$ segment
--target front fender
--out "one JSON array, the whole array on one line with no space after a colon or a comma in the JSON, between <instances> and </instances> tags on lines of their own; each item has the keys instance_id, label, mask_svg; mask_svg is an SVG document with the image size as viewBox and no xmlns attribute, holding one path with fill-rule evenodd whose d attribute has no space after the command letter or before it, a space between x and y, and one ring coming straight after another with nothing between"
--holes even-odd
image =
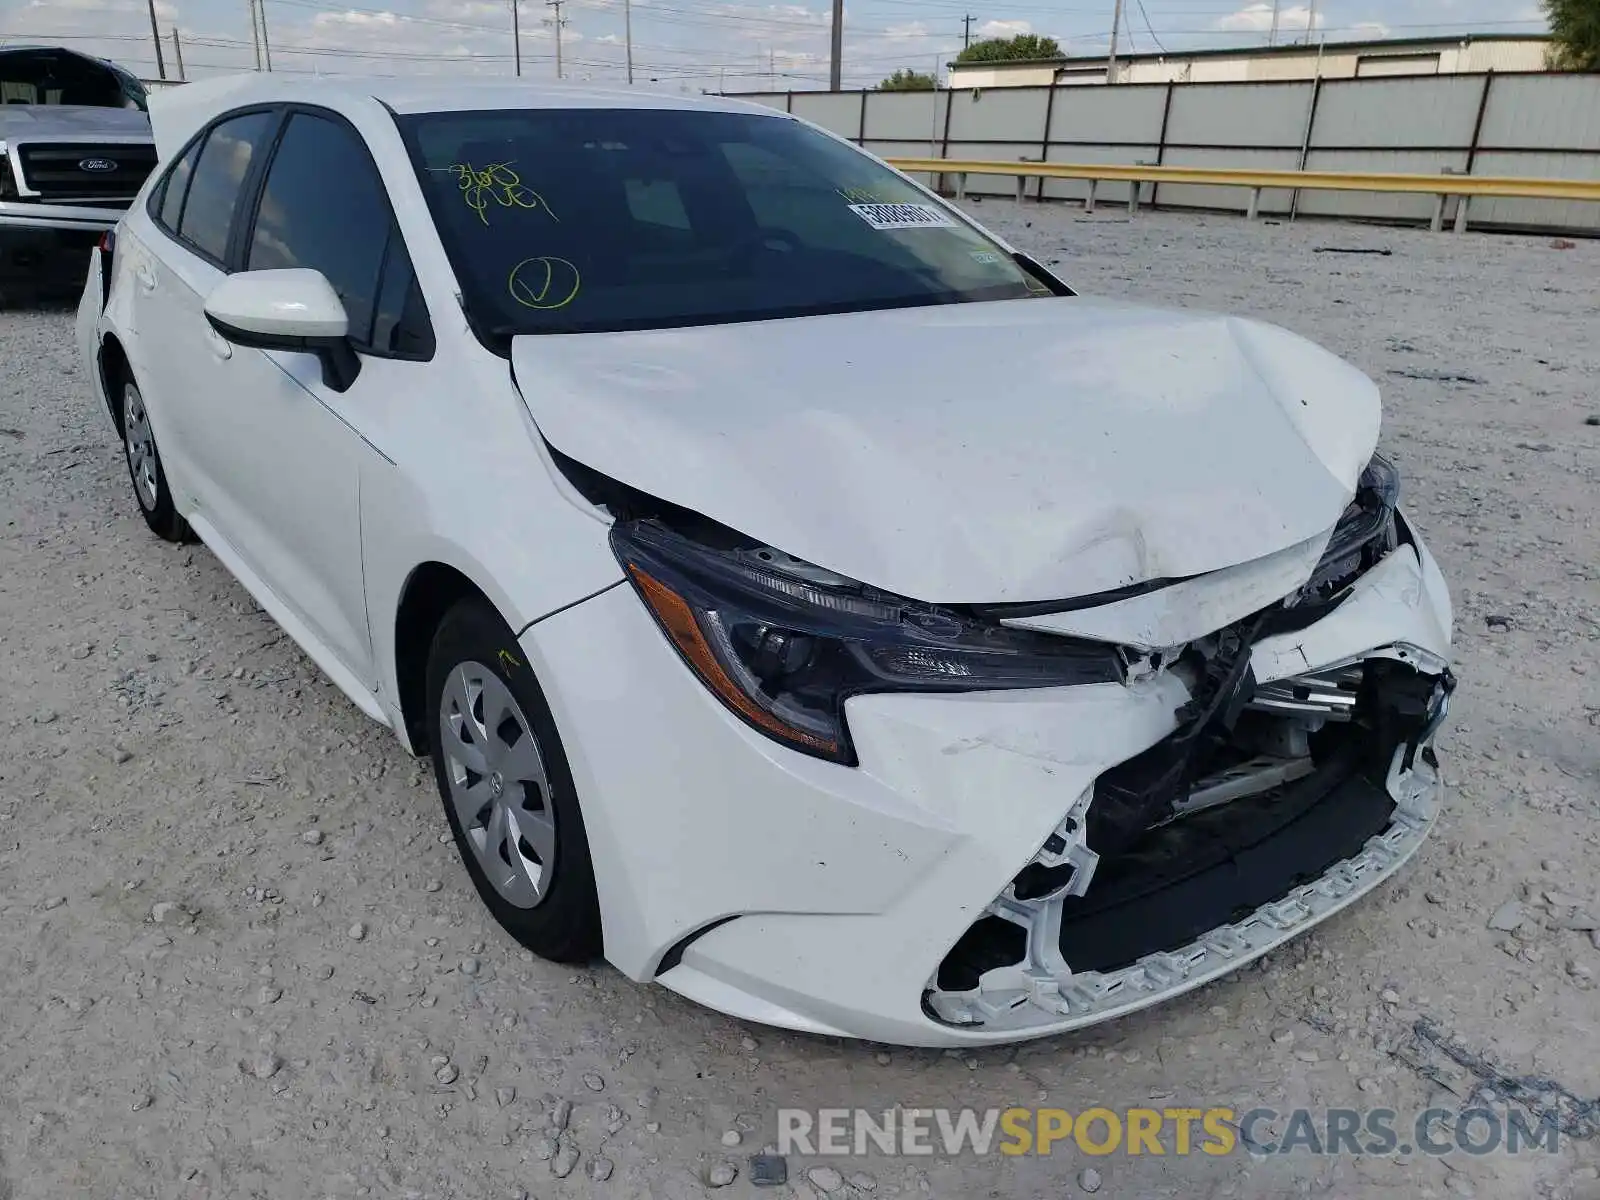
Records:
<instances>
[{"instance_id":1,"label":"front fender","mask_svg":"<svg viewBox=\"0 0 1600 1200\"><path fill-rule=\"evenodd\" d=\"M361 498L366 592L372 643L378 671L379 699L401 739L412 750L405 729L399 673L398 618L408 587L419 568L436 562L459 573L488 599L513 632L519 634L540 619L620 582L624 576L609 549L604 527L567 506L544 505L543 512L561 514L563 507L577 518L568 529L560 519L550 521L542 533L568 541L565 553L543 544L538 530L428 523L417 519L429 510L418 489L387 463L372 461L362 467ZM504 553L509 540L519 537L524 553Z\"/></svg>"}]
</instances>

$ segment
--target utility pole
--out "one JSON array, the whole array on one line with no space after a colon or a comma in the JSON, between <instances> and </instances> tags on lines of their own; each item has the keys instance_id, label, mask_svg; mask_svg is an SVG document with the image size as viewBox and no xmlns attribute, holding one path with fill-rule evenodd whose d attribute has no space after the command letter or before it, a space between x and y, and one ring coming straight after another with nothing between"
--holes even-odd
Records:
<instances>
[{"instance_id":1,"label":"utility pole","mask_svg":"<svg viewBox=\"0 0 1600 1200\"><path fill-rule=\"evenodd\" d=\"M511 7L514 47L515 75L519 78L522 74L522 66L520 48L520 31L519 0L511 0Z\"/></svg>"},{"instance_id":2,"label":"utility pole","mask_svg":"<svg viewBox=\"0 0 1600 1200\"><path fill-rule=\"evenodd\" d=\"M257 19L256 8L257 0L248 0L252 30L252 35L255 57L255 70L259 72L262 68L262 63L260 31Z\"/></svg>"},{"instance_id":3,"label":"utility pole","mask_svg":"<svg viewBox=\"0 0 1600 1200\"><path fill-rule=\"evenodd\" d=\"M768 52L768 69L769 89L775 89L776 85L775 52L773 48L769 47Z\"/></svg>"},{"instance_id":4,"label":"utility pole","mask_svg":"<svg viewBox=\"0 0 1600 1200\"><path fill-rule=\"evenodd\" d=\"M1316 20L1317 0L1309 0L1308 13L1305 40L1305 44L1309 45L1313 34Z\"/></svg>"},{"instance_id":5,"label":"utility pole","mask_svg":"<svg viewBox=\"0 0 1600 1200\"><path fill-rule=\"evenodd\" d=\"M555 65L558 80L563 78L562 53L562 30L565 20L561 14L561 10L566 0L547 0L547 4L554 12L554 18L546 21L553 25L555 33Z\"/></svg>"},{"instance_id":6,"label":"utility pole","mask_svg":"<svg viewBox=\"0 0 1600 1200\"><path fill-rule=\"evenodd\" d=\"M843 31L843 0L833 0L831 22L831 30L830 91L837 92L841 91Z\"/></svg>"},{"instance_id":7,"label":"utility pole","mask_svg":"<svg viewBox=\"0 0 1600 1200\"><path fill-rule=\"evenodd\" d=\"M1115 78L1117 61L1118 38L1123 8L1123 0L1115 0L1113 19L1108 59L1106 82L1110 84L1117 82Z\"/></svg>"},{"instance_id":8,"label":"utility pole","mask_svg":"<svg viewBox=\"0 0 1600 1200\"><path fill-rule=\"evenodd\" d=\"M172 30L172 39L177 73L179 80L186 81L186 75L184 70L179 31L175 25Z\"/></svg>"},{"instance_id":9,"label":"utility pole","mask_svg":"<svg viewBox=\"0 0 1600 1200\"><path fill-rule=\"evenodd\" d=\"M963 36L963 49L970 47L971 41L971 27L975 18L972 14L967 14L961 19L964 27Z\"/></svg>"},{"instance_id":10,"label":"utility pole","mask_svg":"<svg viewBox=\"0 0 1600 1200\"><path fill-rule=\"evenodd\" d=\"M631 86L634 82L633 63L633 47L631 29L631 0L624 0L625 42L626 51L627 81Z\"/></svg>"},{"instance_id":11,"label":"utility pole","mask_svg":"<svg viewBox=\"0 0 1600 1200\"><path fill-rule=\"evenodd\" d=\"M267 0L255 0L260 19L260 30L265 70L270 73L272 69L272 65L267 20L266 6Z\"/></svg>"},{"instance_id":12,"label":"utility pole","mask_svg":"<svg viewBox=\"0 0 1600 1200\"><path fill-rule=\"evenodd\" d=\"M158 29L155 6L155 0L148 0L148 7L159 78L165 80L167 76L163 54L162 41Z\"/></svg>"},{"instance_id":13,"label":"utility pole","mask_svg":"<svg viewBox=\"0 0 1600 1200\"><path fill-rule=\"evenodd\" d=\"M1279 30L1280 18L1280 0L1273 0L1268 43L1269 47L1275 45Z\"/></svg>"}]
</instances>

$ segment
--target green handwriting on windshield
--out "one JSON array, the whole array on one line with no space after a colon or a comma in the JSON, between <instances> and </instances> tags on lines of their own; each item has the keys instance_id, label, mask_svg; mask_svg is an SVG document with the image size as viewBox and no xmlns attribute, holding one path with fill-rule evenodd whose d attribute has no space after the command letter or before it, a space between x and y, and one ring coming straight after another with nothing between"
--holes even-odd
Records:
<instances>
[{"instance_id":1,"label":"green handwriting on windshield","mask_svg":"<svg viewBox=\"0 0 1600 1200\"><path fill-rule=\"evenodd\" d=\"M513 267L508 278L508 291L517 303L529 308L546 311L560 309L571 303L580 291L581 281L578 269L574 264L564 258L541 256L523 260Z\"/></svg>"},{"instance_id":2,"label":"green handwriting on windshield","mask_svg":"<svg viewBox=\"0 0 1600 1200\"><path fill-rule=\"evenodd\" d=\"M489 225L487 212L491 204L507 208L542 209L554 220L559 220L541 195L523 184L511 161L486 164L481 169L468 162L451 164L433 171L451 175L457 180L461 194L467 206L475 212L482 224Z\"/></svg>"},{"instance_id":3,"label":"green handwriting on windshield","mask_svg":"<svg viewBox=\"0 0 1600 1200\"><path fill-rule=\"evenodd\" d=\"M881 202L890 202L893 198L881 189L869 186L836 187L835 192L851 204L857 204Z\"/></svg>"}]
</instances>

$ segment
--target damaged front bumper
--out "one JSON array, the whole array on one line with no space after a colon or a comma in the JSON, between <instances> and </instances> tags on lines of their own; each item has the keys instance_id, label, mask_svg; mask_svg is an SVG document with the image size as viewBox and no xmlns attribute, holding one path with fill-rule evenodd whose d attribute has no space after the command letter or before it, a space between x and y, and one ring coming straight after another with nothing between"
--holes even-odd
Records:
<instances>
[{"instance_id":1,"label":"damaged front bumper","mask_svg":"<svg viewBox=\"0 0 1600 1200\"><path fill-rule=\"evenodd\" d=\"M1158 1002L1234 970L1350 904L1397 870L1420 846L1438 815L1442 789L1432 740L1447 715L1455 680L1447 661L1451 614L1443 581L1422 542L1401 522L1405 542L1357 581L1340 603L1302 629L1259 640L1257 621L1241 622L1244 644L1207 695L1203 676L1192 689L1191 720L1140 754L1099 775L1034 858L944 958L923 995L928 1015L946 1026L1019 1034L1091 1023ZM1400 639L1357 650L1348 641L1352 634L1364 641L1386 628Z\"/></svg>"},{"instance_id":2,"label":"damaged front bumper","mask_svg":"<svg viewBox=\"0 0 1600 1200\"><path fill-rule=\"evenodd\" d=\"M1230 715L1239 745L1216 738L1169 820L1102 830L1095 805L1109 781L1137 798L1124 768L1185 732L1179 715L1196 702L1200 681L1166 668L1113 684L951 695L871 694L852 697L846 710L861 762L854 769L793 754L734 719L686 672L632 592L618 588L528 630L523 639L562 726L608 725L626 733L626 752L600 754L568 742L599 881L608 959L633 979L653 979L691 999L737 1017L827 1035L918 1045L983 1045L1051 1035L1146 1007L1236 969L1344 907L1394 872L1422 843L1439 809L1441 785L1430 743L1448 707L1451 609L1443 580L1423 544L1406 530L1404 541L1301 629L1254 630L1244 645L1250 692Z\"/></svg>"},{"instance_id":3,"label":"damaged front bumper","mask_svg":"<svg viewBox=\"0 0 1600 1200\"><path fill-rule=\"evenodd\" d=\"M1258 758L1220 775L1209 791L1239 790L1254 778L1259 790L1187 809L1142 837L1115 859L1091 852L1085 838L1094 791L1084 797L1036 857L943 961L923 997L930 1017L952 1027L1023 1035L1093 1023L1158 1002L1232 971L1338 911L1393 874L1418 848L1438 816L1441 788L1431 738L1446 715L1454 678L1425 651L1397 646L1333 671L1284 682L1271 693L1298 703L1290 723L1329 703L1349 728L1318 762L1287 772L1288 759ZM1390 654L1419 658L1442 668L1434 676L1401 667L1429 690L1425 709L1394 739L1366 727L1365 704L1381 702L1381 688L1362 685L1369 695L1323 684L1330 677L1348 679L1350 666L1394 663ZM1049 879L1057 886L1041 894L1035 882Z\"/></svg>"}]
</instances>

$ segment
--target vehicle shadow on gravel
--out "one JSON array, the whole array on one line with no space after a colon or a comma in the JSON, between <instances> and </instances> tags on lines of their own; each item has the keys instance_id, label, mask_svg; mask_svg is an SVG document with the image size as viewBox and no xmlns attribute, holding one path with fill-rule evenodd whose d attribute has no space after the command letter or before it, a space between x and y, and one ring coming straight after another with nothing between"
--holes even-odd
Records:
<instances>
[{"instance_id":1,"label":"vehicle shadow on gravel","mask_svg":"<svg viewBox=\"0 0 1600 1200\"><path fill-rule=\"evenodd\" d=\"M68 313L75 309L78 301L78 294L61 287L51 288L41 288L30 284L16 285L0 285L0 313L12 313L31 312L44 314L59 313Z\"/></svg>"},{"instance_id":2,"label":"vehicle shadow on gravel","mask_svg":"<svg viewBox=\"0 0 1600 1200\"><path fill-rule=\"evenodd\" d=\"M0 313L22 312L26 311L48 313L75 310L83 292L89 263L88 251L54 250L26 260L3 259L6 268L0 278Z\"/></svg>"}]
</instances>

